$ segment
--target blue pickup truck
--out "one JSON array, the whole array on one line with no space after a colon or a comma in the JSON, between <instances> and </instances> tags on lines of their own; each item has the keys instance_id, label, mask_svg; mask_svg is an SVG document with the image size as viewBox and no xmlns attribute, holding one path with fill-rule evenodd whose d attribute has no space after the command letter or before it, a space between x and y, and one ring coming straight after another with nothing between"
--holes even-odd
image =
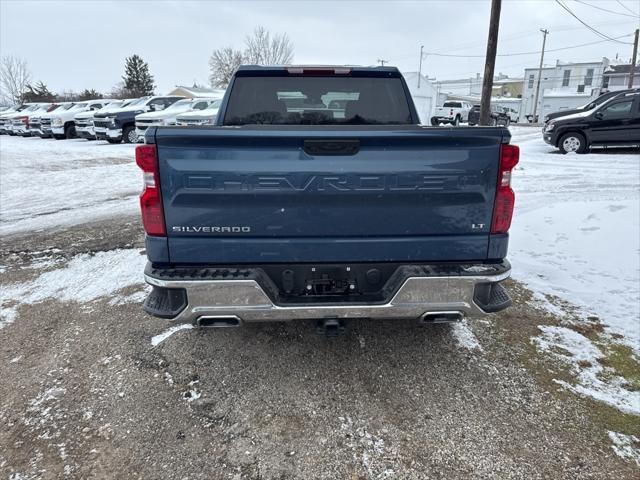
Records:
<instances>
[{"instance_id":1,"label":"blue pickup truck","mask_svg":"<svg viewBox=\"0 0 640 480\"><path fill-rule=\"evenodd\" d=\"M414 319L424 322L449 322L506 309L512 301L501 283L511 274L506 256L515 196L510 186L511 173L519 158L519 148L511 145L507 128L434 128L421 126L407 86L396 67L269 67L243 66L236 73L224 97L215 126L150 128L136 152L136 162L143 171L145 187L140 199L148 260L144 278L153 287L143 307L153 316L209 327L230 327L255 322L313 319L327 335L342 331L346 319Z\"/></svg>"}]
</instances>

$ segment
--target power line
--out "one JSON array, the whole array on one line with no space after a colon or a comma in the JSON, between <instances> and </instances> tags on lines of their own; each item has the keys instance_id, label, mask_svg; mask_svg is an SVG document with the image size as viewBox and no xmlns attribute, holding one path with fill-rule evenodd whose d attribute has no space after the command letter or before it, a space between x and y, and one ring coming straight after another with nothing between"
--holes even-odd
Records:
<instances>
[{"instance_id":1,"label":"power line","mask_svg":"<svg viewBox=\"0 0 640 480\"><path fill-rule=\"evenodd\" d=\"M618 4L628 11L630 12L636 16L638 16L638 14L629 8L625 5L619 0L616 0Z\"/></svg>"},{"instance_id":2,"label":"power line","mask_svg":"<svg viewBox=\"0 0 640 480\"><path fill-rule=\"evenodd\" d=\"M573 0L576 2L602 11L622 16L634 18L640 18L637 14L629 15L628 13L624 13L611 10L591 4L581 0Z\"/></svg>"},{"instance_id":3,"label":"power line","mask_svg":"<svg viewBox=\"0 0 640 480\"><path fill-rule=\"evenodd\" d=\"M600 40L592 42L546 50L548 52L553 52L566 50L576 48L598 44L610 41L611 40ZM484 55L471 55L453 54L449 54L430 52L425 52L425 55L439 56L444 57L469 58L484 58ZM540 50L535 51L523 52L517 52L505 54L499 54L496 56L500 57L521 56L526 55L541 54ZM630 36L633 34L627 34L618 37L614 37L614 40ZM619 42L623 44L628 42Z\"/></svg>"},{"instance_id":4,"label":"power line","mask_svg":"<svg viewBox=\"0 0 640 480\"><path fill-rule=\"evenodd\" d=\"M600 32L586 23L573 13L573 11L565 5L559 0L554 1L559 5L572 16L581 23L587 28L594 33L599 36L603 38L623 44L631 45L631 43L626 42L622 42L616 39L610 37Z\"/></svg>"},{"instance_id":5,"label":"power line","mask_svg":"<svg viewBox=\"0 0 640 480\"><path fill-rule=\"evenodd\" d=\"M477 46L477 41L473 42L468 42L457 44L447 48L448 53L460 50L464 50L468 48L472 48ZM530 36L536 35L540 32L537 30L532 30L532 31L501 37L501 41L518 39ZM596 24L595 26L603 26L614 25L619 26L620 24L635 23L632 21L620 21L616 20ZM583 28L580 25L576 26L564 25L566 26L553 27L554 32L573 30ZM399 56L390 57L392 61L405 60L403 59L412 58L416 55L413 53ZM484 55L472 55L468 58L476 57L480 58L484 58ZM626 35L613 38L623 38L627 36L632 36L633 34ZM434 53L425 52L424 55L434 55ZM602 42L584 44L586 46ZM567 48L576 48L582 45L580 45L573 47L564 47ZM537 54L541 52L538 51L536 52L531 52ZM498 56L504 56L499 54L498 54Z\"/></svg>"}]
</instances>

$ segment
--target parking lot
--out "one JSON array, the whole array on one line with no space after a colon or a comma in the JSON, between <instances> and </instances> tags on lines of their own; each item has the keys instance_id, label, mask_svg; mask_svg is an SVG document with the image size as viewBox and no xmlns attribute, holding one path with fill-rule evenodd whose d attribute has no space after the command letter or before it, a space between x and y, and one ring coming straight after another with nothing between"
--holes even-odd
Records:
<instances>
[{"instance_id":1,"label":"parking lot","mask_svg":"<svg viewBox=\"0 0 640 480\"><path fill-rule=\"evenodd\" d=\"M636 152L620 151L562 156L541 141L539 127L512 127L513 143L521 145L522 157L513 179L518 201L509 250L515 276L508 284L515 306L498 315L454 325L421 326L413 322L352 321L342 336L330 339L315 334L314 325L306 322L252 326L221 330L174 329L169 323L142 313L141 304L146 291L141 276L146 257L136 204L142 178L133 161L133 146L79 140L59 141L0 137L0 203L2 207L0 262L0 425L0 478L341 479L416 478L574 479L637 478L640 467L640 401L638 304L638 231L640 166Z\"/></svg>"}]
</instances>

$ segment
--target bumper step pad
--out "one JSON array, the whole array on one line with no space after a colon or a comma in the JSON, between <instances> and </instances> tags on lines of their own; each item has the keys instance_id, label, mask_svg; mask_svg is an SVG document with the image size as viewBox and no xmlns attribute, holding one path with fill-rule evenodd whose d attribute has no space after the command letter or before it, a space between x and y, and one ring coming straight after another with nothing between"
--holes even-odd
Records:
<instances>
[{"instance_id":1,"label":"bumper step pad","mask_svg":"<svg viewBox=\"0 0 640 480\"><path fill-rule=\"evenodd\" d=\"M152 292L147 297L144 303L143 307L146 312L156 317L169 319L174 318L186 308L187 304L187 295L185 289L175 288L168 288L153 286Z\"/></svg>"}]
</instances>

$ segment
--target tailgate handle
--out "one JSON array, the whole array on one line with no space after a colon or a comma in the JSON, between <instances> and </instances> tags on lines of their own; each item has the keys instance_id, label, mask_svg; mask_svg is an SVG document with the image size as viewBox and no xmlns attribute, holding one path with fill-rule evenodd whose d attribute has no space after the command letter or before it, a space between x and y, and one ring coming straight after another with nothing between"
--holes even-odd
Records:
<instances>
[{"instance_id":1,"label":"tailgate handle","mask_svg":"<svg viewBox=\"0 0 640 480\"><path fill-rule=\"evenodd\" d=\"M360 141L356 139L338 140L329 139L325 140L304 140L304 152L313 156L326 155L324 156L337 155L354 155L358 153L360 146Z\"/></svg>"}]
</instances>

